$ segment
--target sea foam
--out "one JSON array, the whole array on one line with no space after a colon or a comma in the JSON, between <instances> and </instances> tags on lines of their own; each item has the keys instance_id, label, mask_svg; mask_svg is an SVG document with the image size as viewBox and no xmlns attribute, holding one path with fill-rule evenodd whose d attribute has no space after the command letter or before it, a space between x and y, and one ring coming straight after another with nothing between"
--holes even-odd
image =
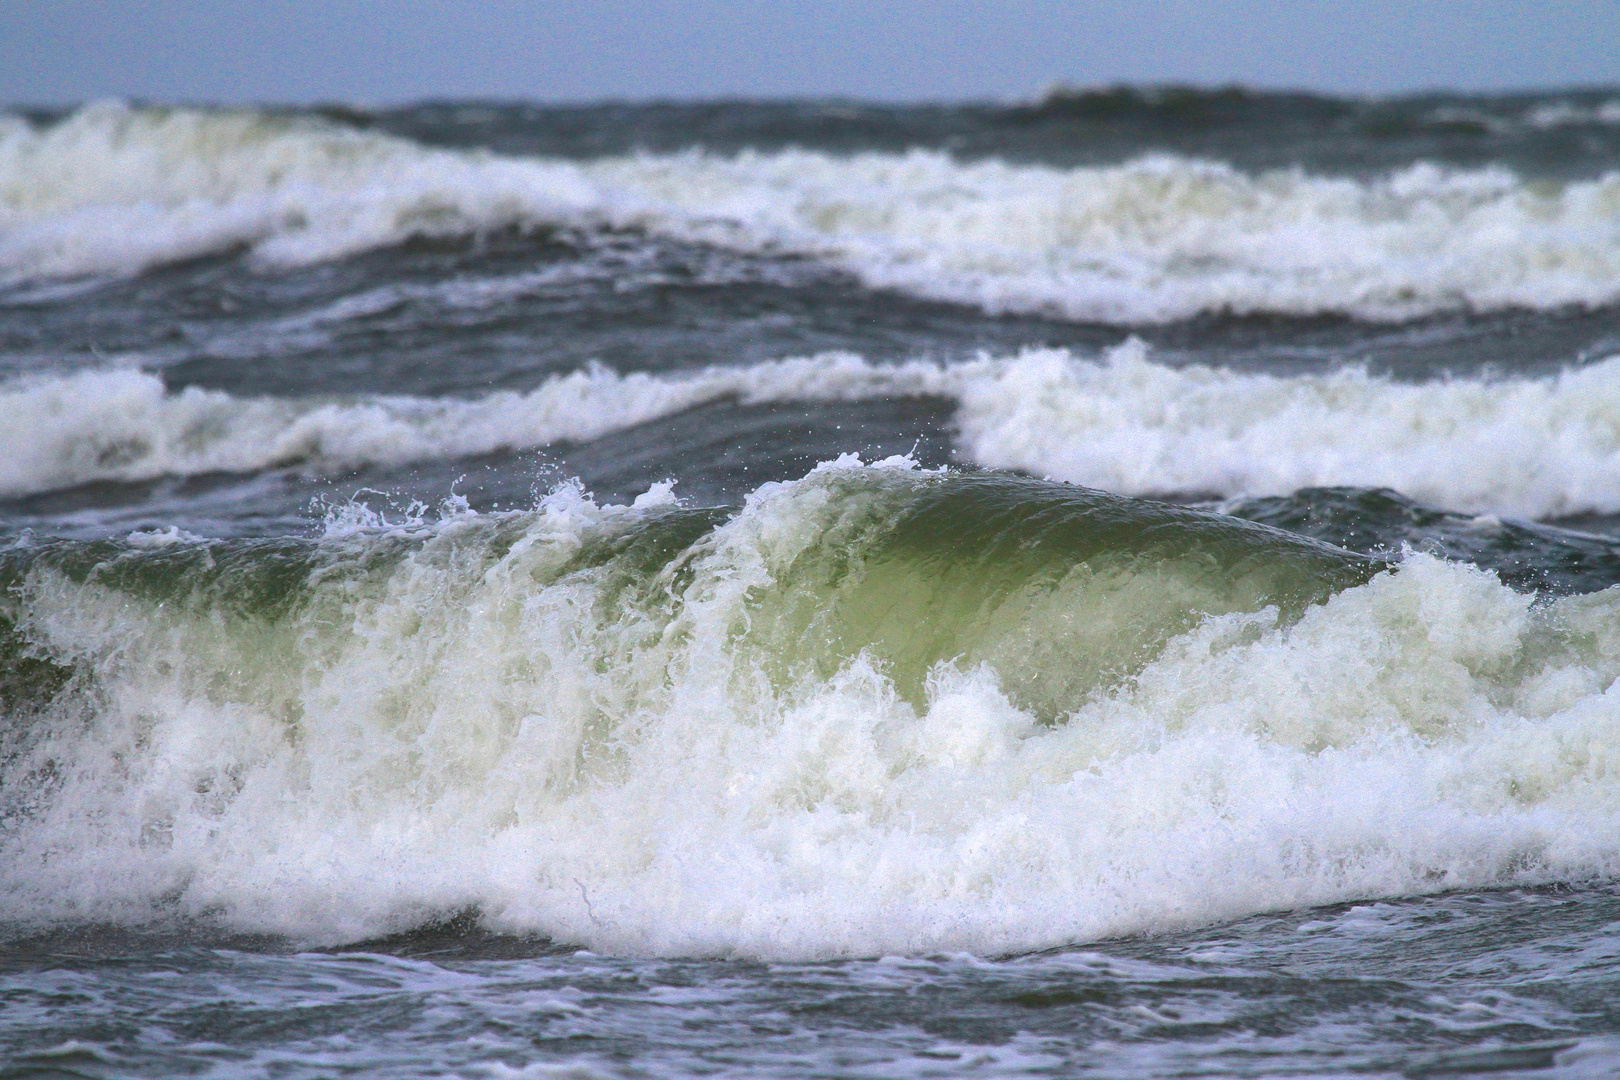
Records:
<instances>
[{"instance_id":1,"label":"sea foam","mask_svg":"<svg viewBox=\"0 0 1620 1080\"><path fill-rule=\"evenodd\" d=\"M1613 591L1537 605L1480 571L1419 555L1285 619L1273 605L1209 616L1174 634L1133 674L1071 699L1055 722L1028 711L1007 687L1056 656L935 665L914 700L872 652L851 651L829 672L768 670L752 630L806 557L842 558L845 574L861 574L872 498L951 482L894 462L865 467L847 460L757 491L733 519L692 527L663 490L631 506L600 506L565 488L532 512L339 534L298 558L264 547L248 579L226 566L232 549L182 540L73 569L39 558L7 594L7 613L38 653L82 672L8 749L0 885L10 920L137 921L174 914L327 942L360 939L474 905L489 925L618 953L806 958L963 950L997 955L1358 898L1578 879L1620 872L1619 599ZM692 532L686 547L637 542L658 521ZM1113 620L1142 617L1123 578ZM1059 640L1069 622L1053 617L1040 631Z\"/></svg>"},{"instance_id":2,"label":"sea foam","mask_svg":"<svg viewBox=\"0 0 1620 1080\"><path fill-rule=\"evenodd\" d=\"M1402 383L1351 368L1320 374L1286 376L1243 373L1197 365L1174 367L1153 363L1140 343L1128 342L1095 364L1056 350L1033 351L965 383L959 397L959 453L977 465L1021 470L1128 494L1283 494L1308 486L1390 487L1421 501L1450 508L1534 517L1620 509L1620 357L1539 378L1481 377Z\"/></svg>"},{"instance_id":3,"label":"sea foam","mask_svg":"<svg viewBox=\"0 0 1620 1080\"><path fill-rule=\"evenodd\" d=\"M63 275L131 273L166 262L243 247L268 264L296 265L338 257L412 238L457 236L504 228L622 229L756 253L811 256L870 285L1004 311L1126 322L1174 319L1202 312L1346 313L1369 318L1406 318L1444 310L1607 304L1620 295L1620 174L1570 183L1528 182L1500 168L1462 170L1419 164L1370 180L1313 176L1292 170L1251 175L1222 164L1158 155L1118 165L1065 169L991 161L961 162L937 151L839 156L813 151L647 154L575 162L427 148L399 138L262 113L133 108L103 101L43 130L16 121L0 129L0 282Z\"/></svg>"},{"instance_id":4,"label":"sea foam","mask_svg":"<svg viewBox=\"0 0 1620 1080\"><path fill-rule=\"evenodd\" d=\"M1324 485L1387 486L1440 507L1530 517L1620 510L1620 357L1536 378L1479 377L1406 384L1353 369L1313 375L1269 375L1157 363L1134 339L1095 359L1052 348L958 362L874 363L848 352L667 374L619 373L598 366L554 378L527 392L503 391L472 399L376 397L337 399L242 398L197 387L166 393L159 376L130 369L88 371L22 380L0 387L0 440L11 449L0 463L0 494L23 495L91 482L295 467L320 473L588 441L725 397L749 403L840 401L927 394L956 399L956 452L963 463L1020 471L1133 495L1253 496Z\"/></svg>"}]
</instances>

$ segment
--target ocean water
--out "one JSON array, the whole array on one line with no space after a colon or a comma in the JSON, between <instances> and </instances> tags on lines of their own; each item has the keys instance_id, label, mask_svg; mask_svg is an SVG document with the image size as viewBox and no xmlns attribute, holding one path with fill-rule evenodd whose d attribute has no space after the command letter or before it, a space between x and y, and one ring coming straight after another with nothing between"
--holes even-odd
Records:
<instances>
[{"instance_id":1,"label":"ocean water","mask_svg":"<svg viewBox=\"0 0 1620 1080\"><path fill-rule=\"evenodd\" d=\"M1032 104L898 107L846 102L540 105L448 101L386 111L194 108L105 102L0 117L0 1077L1609 1076L1620 1059L1620 90L1374 99L1148 88L1055 94Z\"/></svg>"}]
</instances>

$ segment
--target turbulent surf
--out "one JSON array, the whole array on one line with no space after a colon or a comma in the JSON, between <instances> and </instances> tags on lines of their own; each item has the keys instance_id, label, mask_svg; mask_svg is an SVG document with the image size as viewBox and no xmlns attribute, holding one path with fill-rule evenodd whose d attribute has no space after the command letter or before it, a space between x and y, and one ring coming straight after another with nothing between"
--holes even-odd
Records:
<instances>
[{"instance_id":1,"label":"turbulent surf","mask_svg":"<svg viewBox=\"0 0 1620 1080\"><path fill-rule=\"evenodd\" d=\"M686 509L658 490L631 506L600 506L567 488L533 511L340 531L322 540L213 542L167 534L13 552L9 651L21 659L11 709L32 719L7 754L7 897L12 916L131 919L169 905L243 929L358 938L404 928L431 912L476 905L494 925L622 952L826 956L963 949L1004 953L1366 895L1568 879L1613 871L1616 800L1596 797L1619 749L1605 692L1620 672L1616 599L1604 592L1537 608L1481 571L1416 556L1388 565L1258 524L1048 483L843 462L755 493L739 511Z\"/></svg>"},{"instance_id":2,"label":"turbulent surf","mask_svg":"<svg viewBox=\"0 0 1620 1080\"><path fill-rule=\"evenodd\" d=\"M695 151L574 161L423 148L405 140L301 118L131 108L112 102L93 105L42 131L16 121L0 137L0 205L5 212L0 267L14 281L45 276L124 273L243 246L264 262L295 265L345 256L414 238L470 235L497 229L629 230L754 253L789 253L825 261L867 284L1004 311L1049 311L1076 318L1152 322L1209 311L1354 314L1372 318L1405 318L1448 310L1611 303L1617 299L1620 173L1576 181L1527 183L1502 168L1447 169L1420 162L1376 180L1314 177L1292 169L1249 174L1219 163L1153 153L1119 165L1065 169L991 161L961 162L935 151L841 156L795 149L721 156Z\"/></svg>"},{"instance_id":3,"label":"turbulent surf","mask_svg":"<svg viewBox=\"0 0 1620 1080\"><path fill-rule=\"evenodd\" d=\"M0 961L10 981L0 1040L20 1068L90 1075L542 1075L1303 1074L1438 1075L1533 1067L1572 1077L1613 1057L1620 830L1620 116L1614 91L1386 99L1120 86L1012 105L894 106L824 102L213 110L103 102L0 119Z\"/></svg>"}]
</instances>

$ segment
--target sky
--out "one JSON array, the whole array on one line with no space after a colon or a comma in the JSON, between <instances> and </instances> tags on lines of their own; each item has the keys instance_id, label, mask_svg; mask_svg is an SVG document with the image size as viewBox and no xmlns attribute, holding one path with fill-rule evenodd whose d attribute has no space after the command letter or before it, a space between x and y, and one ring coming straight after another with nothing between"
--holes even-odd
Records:
<instances>
[{"instance_id":1,"label":"sky","mask_svg":"<svg viewBox=\"0 0 1620 1080\"><path fill-rule=\"evenodd\" d=\"M1620 0L1132 0L685 0L574 0L48 0L0 0L0 103L56 105L109 96L154 101L394 104L434 97L558 101L831 96L894 101L1028 100L1057 85L1180 83L1310 89L1346 93L1394 93L1427 89L1490 90L1620 84Z\"/></svg>"}]
</instances>

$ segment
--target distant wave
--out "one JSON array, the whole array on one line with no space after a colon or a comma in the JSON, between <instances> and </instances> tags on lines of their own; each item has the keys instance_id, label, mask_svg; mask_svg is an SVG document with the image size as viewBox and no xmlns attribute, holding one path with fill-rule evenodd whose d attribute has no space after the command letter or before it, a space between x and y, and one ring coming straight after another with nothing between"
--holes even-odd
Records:
<instances>
[{"instance_id":1,"label":"distant wave","mask_svg":"<svg viewBox=\"0 0 1620 1080\"><path fill-rule=\"evenodd\" d=\"M1491 110L1454 105L1435 108L1425 119L1430 125L1461 124L1474 124L1491 132L1516 134L1526 129L1548 130L1573 127L1620 125L1620 97L1595 103L1579 103L1567 101L1540 102L1515 114L1504 115Z\"/></svg>"},{"instance_id":2,"label":"distant wave","mask_svg":"<svg viewBox=\"0 0 1620 1080\"><path fill-rule=\"evenodd\" d=\"M506 227L621 228L752 252L811 256L877 287L1000 310L1122 322L1168 320L1205 312L1344 313L1374 319L1401 319L1446 310L1607 304L1620 298L1620 173L1572 183L1527 182L1500 168L1461 170L1418 164L1374 180L1314 177L1292 170L1251 175L1217 163L1157 155L1117 166L1064 169L954 160L941 152L836 156L818 152L640 155L577 162L425 148L407 140L295 118L98 103L44 130L13 119L0 128L0 282L89 274L126 274L188 257L245 247L266 263L297 265L335 258L421 236L457 236Z\"/></svg>"},{"instance_id":3,"label":"distant wave","mask_svg":"<svg viewBox=\"0 0 1620 1080\"><path fill-rule=\"evenodd\" d=\"M1137 86L1118 84L1091 88L1056 87L1036 103L1011 107L1007 113L1022 120L1055 119L1096 123L1135 123L1162 131L1197 128L1255 129L1281 126L1297 129L1300 125L1337 134L1390 138L1452 134L1516 135L1535 130L1620 124L1620 97L1605 97L1601 91L1521 96L1437 95L1427 94L1385 98L1337 97L1298 91L1260 91L1238 86L1210 88L1182 85Z\"/></svg>"},{"instance_id":4,"label":"distant wave","mask_svg":"<svg viewBox=\"0 0 1620 1080\"><path fill-rule=\"evenodd\" d=\"M666 375L619 374L600 366L555 378L528 392L503 391L467 400L377 396L345 399L242 398L196 387L170 394L156 375L130 370L93 371L24 380L0 388L0 494L16 496L90 482L294 466L324 472L586 441L729 396L747 403L844 400L931 395L956 399L956 452L964 462L1067 480L1126 494L1264 495L1321 485L1387 486L1445 508L1536 516L1620 510L1620 356L1541 378L1461 378L1417 384L1400 383L1352 369L1317 375L1275 376L1155 363L1134 339L1095 360L1052 348L948 364L920 361L881 365L847 352Z\"/></svg>"},{"instance_id":5,"label":"distant wave","mask_svg":"<svg viewBox=\"0 0 1620 1080\"><path fill-rule=\"evenodd\" d=\"M746 401L855 400L872 397L951 393L969 372L992 363L954 368L923 362L889 366L873 364L851 354L830 354L743 367L714 367L683 375L620 374L599 366L552 379L526 393L503 391L473 399L390 397L343 399L238 398L223 392L192 388L168 394L158 376L134 370L91 371L25 380L0 388L0 440L13 449L0 462L0 493L17 495L97 480L134 480L217 471L248 472L296 464L318 471L456 457L588 440L731 395Z\"/></svg>"}]
</instances>

